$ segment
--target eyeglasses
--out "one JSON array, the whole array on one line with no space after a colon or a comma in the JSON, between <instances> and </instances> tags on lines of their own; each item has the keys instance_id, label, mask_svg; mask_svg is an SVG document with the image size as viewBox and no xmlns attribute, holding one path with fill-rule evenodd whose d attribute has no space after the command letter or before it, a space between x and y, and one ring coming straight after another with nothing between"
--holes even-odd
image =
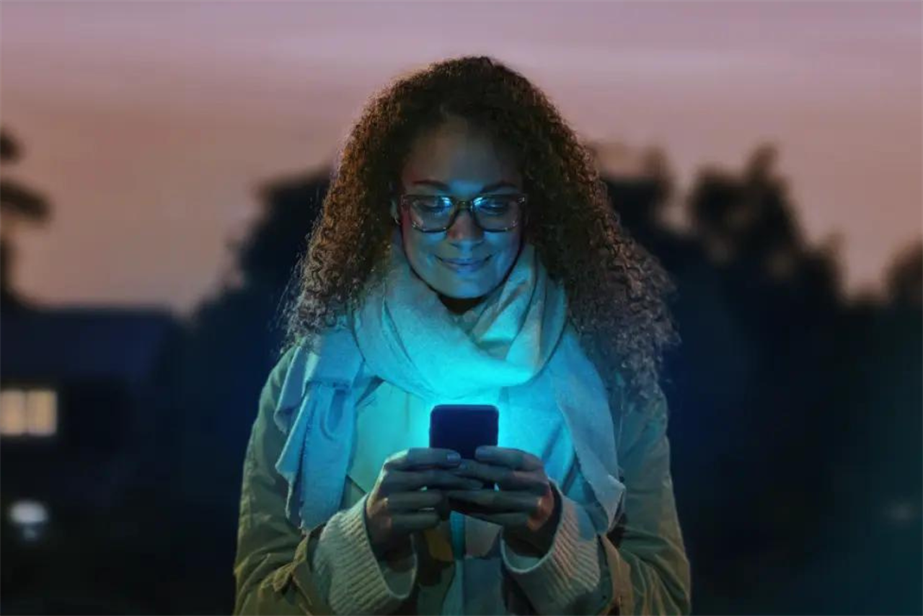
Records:
<instances>
[{"instance_id":1,"label":"eyeglasses","mask_svg":"<svg viewBox=\"0 0 923 616\"><path fill-rule=\"evenodd\" d=\"M444 232L451 227L462 210L468 209L477 225L483 230L489 232L502 232L509 231L518 226L521 221L527 196L523 194L499 194L479 196L469 200L458 199L450 196L434 195L402 195L399 200L400 207L409 212L412 226L416 229L426 233Z\"/></svg>"}]
</instances>

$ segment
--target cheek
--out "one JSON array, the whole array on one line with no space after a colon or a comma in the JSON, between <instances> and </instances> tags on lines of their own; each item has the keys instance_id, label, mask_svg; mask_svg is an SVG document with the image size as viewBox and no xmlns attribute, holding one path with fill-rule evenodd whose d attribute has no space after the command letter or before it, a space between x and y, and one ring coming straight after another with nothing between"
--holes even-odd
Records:
<instances>
[{"instance_id":1,"label":"cheek","mask_svg":"<svg viewBox=\"0 0 923 616\"><path fill-rule=\"evenodd\" d=\"M498 244L495 251L495 258L494 271L498 277L504 277L512 267L518 255L521 241L520 235L517 233L515 236L506 238Z\"/></svg>"},{"instance_id":2,"label":"cheek","mask_svg":"<svg viewBox=\"0 0 923 616\"><path fill-rule=\"evenodd\" d=\"M403 246L409 262L416 269L432 268L434 264L434 260L432 255L436 250L437 241L431 236L417 232L411 226L406 220L402 228Z\"/></svg>"},{"instance_id":3,"label":"cheek","mask_svg":"<svg viewBox=\"0 0 923 616\"><path fill-rule=\"evenodd\" d=\"M489 242L492 246L491 252L503 256L506 260L511 256L515 258L521 245L522 238L522 234L519 229L515 229L507 233L497 234L488 238Z\"/></svg>"}]
</instances>

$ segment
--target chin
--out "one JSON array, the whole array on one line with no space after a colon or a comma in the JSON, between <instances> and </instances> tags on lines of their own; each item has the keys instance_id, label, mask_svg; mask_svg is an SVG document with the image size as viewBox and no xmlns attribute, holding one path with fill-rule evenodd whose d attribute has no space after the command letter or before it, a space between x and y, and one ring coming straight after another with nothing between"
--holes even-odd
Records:
<instances>
[{"instance_id":1,"label":"chin","mask_svg":"<svg viewBox=\"0 0 923 616\"><path fill-rule=\"evenodd\" d=\"M467 299L472 299L482 297L490 292L490 288L484 285L466 285L462 286L458 285L431 285L441 294L447 297L460 300Z\"/></svg>"},{"instance_id":2,"label":"chin","mask_svg":"<svg viewBox=\"0 0 923 616\"><path fill-rule=\"evenodd\" d=\"M461 300L474 299L482 297L488 293L487 291L474 291L465 293L457 292L445 292L441 294L452 299Z\"/></svg>"}]
</instances>

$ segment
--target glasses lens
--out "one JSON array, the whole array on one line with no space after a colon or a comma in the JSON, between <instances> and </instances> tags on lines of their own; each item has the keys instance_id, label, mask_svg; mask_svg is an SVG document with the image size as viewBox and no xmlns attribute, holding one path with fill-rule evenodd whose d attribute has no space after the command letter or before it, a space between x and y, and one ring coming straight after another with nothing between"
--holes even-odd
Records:
<instances>
[{"instance_id":1,"label":"glasses lens","mask_svg":"<svg viewBox=\"0 0 923 616\"><path fill-rule=\"evenodd\" d=\"M519 195L492 195L475 198L473 208L479 225L486 230L504 230L515 226L518 222L521 209ZM425 230L447 229L454 213L454 205L450 198L443 196L408 196L407 201L415 225Z\"/></svg>"},{"instance_id":2,"label":"glasses lens","mask_svg":"<svg viewBox=\"0 0 923 616\"><path fill-rule=\"evenodd\" d=\"M475 199L474 206L478 222L484 229L493 230L505 229L517 225L520 213L520 205L518 195L492 195Z\"/></svg>"},{"instance_id":3,"label":"glasses lens","mask_svg":"<svg viewBox=\"0 0 923 616\"><path fill-rule=\"evenodd\" d=\"M408 198L408 202L410 206L410 212L416 225L424 229L439 229L447 226L452 214L453 206L451 200L444 197L436 196L413 196Z\"/></svg>"}]
</instances>

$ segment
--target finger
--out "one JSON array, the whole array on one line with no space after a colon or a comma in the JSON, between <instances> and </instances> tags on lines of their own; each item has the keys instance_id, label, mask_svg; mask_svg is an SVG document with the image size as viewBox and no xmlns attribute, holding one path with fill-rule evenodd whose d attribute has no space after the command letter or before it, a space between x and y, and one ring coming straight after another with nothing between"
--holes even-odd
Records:
<instances>
[{"instance_id":1,"label":"finger","mask_svg":"<svg viewBox=\"0 0 923 616\"><path fill-rule=\"evenodd\" d=\"M482 446L477 448L475 455L476 460L494 465L504 466L516 470L530 471L543 470L544 466L541 460L533 454L519 449L511 448L505 448L493 446Z\"/></svg>"},{"instance_id":2,"label":"finger","mask_svg":"<svg viewBox=\"0 0 923 616\"><path fill-rule=\"evenodd\" d=\"M391 455L382 466L387 470L410 470L433 467L439 467L450 468L456 466L460 460L460 454L449 449L437 448L411 448Z\"/></svg>"},{"instance_id":3,"label":"finger","mask_svg":"<svg viewBox=\"0 0 923 616\"><path fill-rule=\"evenodd\" d=\"M454 475L476 479L488 483L496 483L500 488L508 490L527 490L538 493L543 493L547 482L544 473L536 471L524 471L514 470L504 466L499 466L473 461L465 460L462 465L450 471Z\"/></svg>"},{"instance_id":4,"label":"finger","mask_svg":"<svg viewBox=\"0 0 923 616\"><path fill-rule=\"evenodd\" d=\"M382 482L382 490L386 496L398 492L408 492L420 489L424 487L438 489L477 489L482 487L481 483L474 479L463 477L441 469L432 469L423 471L404 471L394 470L389 472Z\"/></svg>"},{"instance_id":5,"label":"finger","mask_svg":"<svg viewBox=\"0 0 923 616\"><path fill-rule=\"evenodd\" d=\"M440 522L440 517L438 513L434 511L422 511L424 512L404 513L394 514L391 519L391 531L404 534L416 531L424 530L436 527Z\"/></svg>"},{"instance_id":6,"label":"finger","mask_svg":"<svg viewBox=\"0 0 923 616\"><path fill-rule=\"evenodd\" d=\"M530 493L496 491L490 490L475 490L471 491L463 490L446 490L445 494L447 498L457 501L478 505L482 511L497 512L523 512L530 516L538 509L541 497Z\"/></svg>"},{"instance_id":7,"label":"finger","mask_svg":"<svg viewBox=\"0 0 923 616\"><path fill-rule=\"evenodd\" d=\"M425 491L417 491L393 493L385 497L385 507L388 512L412 512L427 508L437 508L446 501L446 496L443 492L436 490L429 490Z\"/></svg>"}]
</instances>

